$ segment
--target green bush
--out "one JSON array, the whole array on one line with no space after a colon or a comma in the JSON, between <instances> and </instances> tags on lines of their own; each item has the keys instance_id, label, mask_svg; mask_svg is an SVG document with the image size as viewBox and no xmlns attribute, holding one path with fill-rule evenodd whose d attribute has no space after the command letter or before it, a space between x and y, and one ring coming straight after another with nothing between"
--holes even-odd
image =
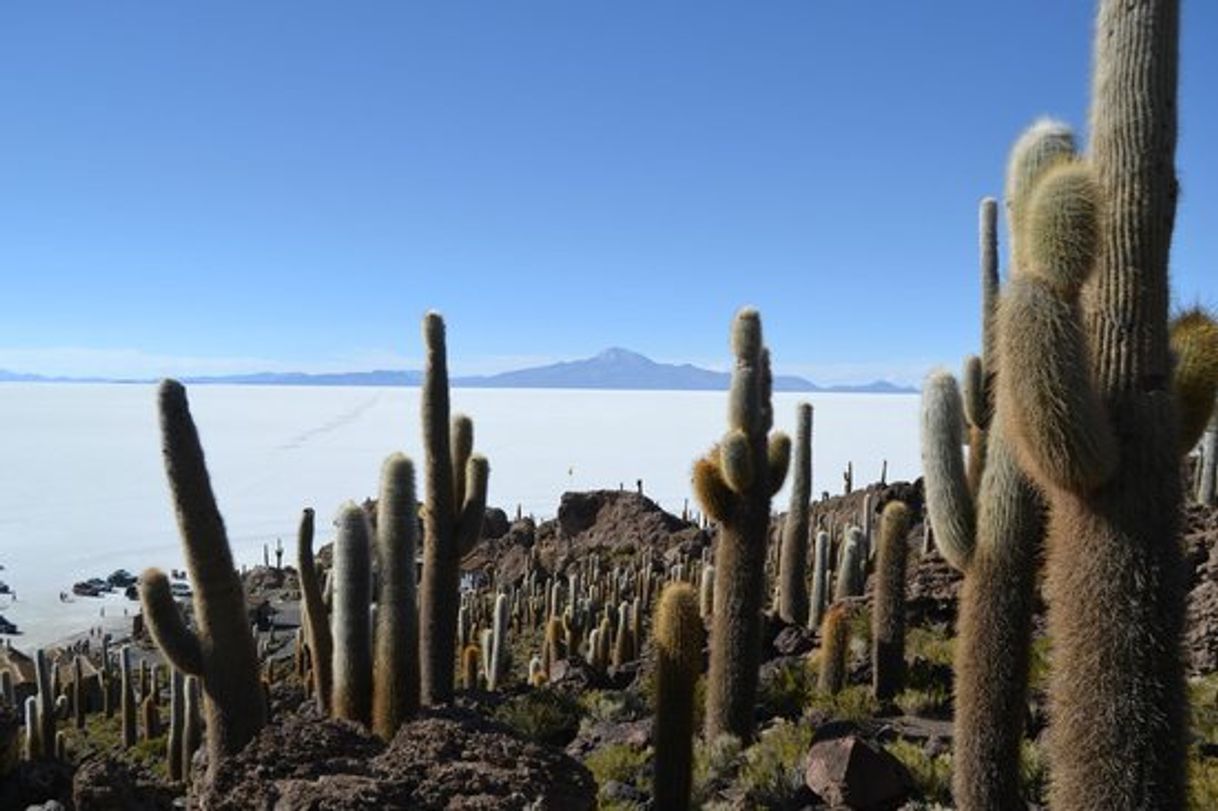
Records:
<instances>
[{"instance_id":1,"label":"green bush","mask_svg":"<svg viewBox=\"0 0 1218 811\"><path fill-rule=\"evenodd\" d=\"M577 733L581 718L581 709L579 703L566 695L543 689L538 689L516 696L496 708L493 718L507 725L529 740L561 747L569 743Z\"/></svg>"},{"instance_id":2,"label":"green bush","mask_svg":"<svg viewBox=\"0 0 1218 811\"><path fill-rule=\"evenodd\" d=\"M928 756L922 746L903 740L898 740L885 746L886 750L905 765L912 777L917 790L922 799L930 802L947 804L951 803L951 764L949 755Z\"/></svg>"},{"instance_id":3,"label":"green bush","mask_svg":"<svg viewBox=\"0 0 1218 811\"><path fill-rule=\"evenodd\" d=\"M760 740L744 752L744 761L740 770L739 783L747 800L763 808L785 807L805 784L806 761L813 735L812 725L781 721L761 734Z\"/></svg>"},{"instance_id":4,"label":"green bush","mask_svg":"<svg viewBox=\"0 0 1218 811\"><path fill-rule=\"evenodd\" d=\"M796 719L804 712L816 690L816 676L807 658L799 658L786 662L781 666L764 670L758 692L758 704L766 717L781 717L789 719Z\"/></svg>"}]
</instances>

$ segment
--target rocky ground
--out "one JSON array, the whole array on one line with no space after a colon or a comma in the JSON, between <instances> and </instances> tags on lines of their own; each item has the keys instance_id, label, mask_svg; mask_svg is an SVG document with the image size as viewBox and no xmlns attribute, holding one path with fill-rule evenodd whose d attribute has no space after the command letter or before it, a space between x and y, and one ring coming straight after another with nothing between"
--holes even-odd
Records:
<instances>
[{"instance_id":1,"label":"rocky ground","mask_svg":"<svg viewBox=\"0 0 1218 811\"><path fill-rule=\"evenodd\" d=\"M212 783L196 777L192 793L211 809L650 809L651 679L650 648L636 661L598 672L577 658L557 661L544 688L524 685L524 663L541 648L540 632L525 628L512 636L512 673L507 687L495 693L462 691L456 707L425 712L385 743L355 725L320 718L286 663L271 690L272 721L241 755L224 763ZM849 686L836 696L821 695L814 684L819 640L814 632L768 619L757 713L760 741L746 748L730 739L696 744L695 802L705 808L930 808L950 805L952 639L960 577L933 551L924 555L925 532L919 520L906 537L911 548L907 593L907 689L888 705L877 705L869 691L868 597L856 598ZM564 494L555 520L539 522L489 510L482 542L465 563L466 570L500 586L519 583L531 565L539 573L559 572L592 554L606 561L631 561L648 549L667 565L699 556L713 540L712 532L663 511L645 497L627 490ZM95 715L83 732L68 730L69 762L17 763L18 726L15 713L0 709L0 809L50 800L79 809L170 809L187 788L168 782L163 767L164 737L151 739L124 753L116 744L115 721ZM1189 507L1184 522L1190 587L1184 652L1194 697L1194 796L1217 799L1218 768L1218 678L1218 510ZM1033 655L1024 779L1025 792L1034 801L1043 796L1046 768L1037 742L1046 722L1043 687L1051 656L1041 612ZM817 504L812 520L827 529L861 522L865 503L878 511L888 499L901 498L921 513L919 485L875 486ZM259 568L245 577L249 596L289 615L300 595L294 572ZM293 632L283 629L259 635L266 656L286 662L292 658ZM203 773L205 754L196 755L196 776Z\"/></svg>"}]
</instances>

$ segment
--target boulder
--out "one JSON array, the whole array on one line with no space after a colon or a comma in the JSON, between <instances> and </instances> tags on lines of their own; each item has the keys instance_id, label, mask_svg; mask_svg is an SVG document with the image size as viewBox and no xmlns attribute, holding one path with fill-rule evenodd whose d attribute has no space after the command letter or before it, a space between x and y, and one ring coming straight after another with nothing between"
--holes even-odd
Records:
<instances>
[{"instance_id":1,"label":"boulder","mask_svg":"<svg viewBox=\"0 0 1218 811\"><path fill-rule=\"evenodd\" d=\"M807 786L830 806L847 808L859 811L884 811L897 808L909 797L913 786L912 778L904 766L890 754L873 746L858 736L853 734L814 742L809 753L805 778Z\"/></svg>"}]
</instances>

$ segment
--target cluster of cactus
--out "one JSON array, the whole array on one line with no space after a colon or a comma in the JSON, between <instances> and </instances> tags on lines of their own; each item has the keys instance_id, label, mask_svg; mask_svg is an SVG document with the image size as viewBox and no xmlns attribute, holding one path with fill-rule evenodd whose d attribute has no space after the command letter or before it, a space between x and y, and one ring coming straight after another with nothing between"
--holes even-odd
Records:
<instances>
[{"instance_id":1,"label":"cluster of cactus","mask_svg":"<svg viewBox=\"0 0 1218 811\"><path fill-rule=\"evenodd\" d=\"M754 710L761 650L761 618L771 497L779 490L786 475L790 454L790 439L780 432L770 433L772 422L770 354L763 344L760 317L756 310L744 309L736 317L731 334L735 360L729 397L728 433L693 468L693 488L706 513L718 524L715 558L715 593L706 712L706 736L710 741L726 733L748 742L754 734Z\"/></svg>"}]
</instances>

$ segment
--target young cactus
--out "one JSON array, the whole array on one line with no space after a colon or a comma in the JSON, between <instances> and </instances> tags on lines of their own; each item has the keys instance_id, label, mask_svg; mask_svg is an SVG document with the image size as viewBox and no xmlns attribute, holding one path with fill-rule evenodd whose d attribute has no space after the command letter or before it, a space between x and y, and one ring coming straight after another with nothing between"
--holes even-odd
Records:
<instances>
[{"instance_id":1,"label":"young cactus","mask_svg":"<svg viewBox=\"0 0 1218 811\"><path fill-rule=\"evenodd\" d=\"M426 503L420 616L421 692L423 704L432 705L451 702L454 688L460 559L470 552L480 536L485 509L489 469L486 458L473 452L473 426L468 417L459 415L450 420L449 393L444 322L440 315L431 311L423 319L423 332L428 358L422 390L422 417L426 467Z\"/></svg>"},{"instance_id":2,"label":"young cactus","mask_svg":"<svg viewBox=\"0 0 1218 811\"><path fill-rule=\"evenodd\" d=\"M792 485L787 516L783 526L779 567L779 616L784 622L801 625L807 623L809 610L806 577L809 526L809 503L811 492L811 442L813 409L809 403L801 403L797 408L797 424L792 465Z\"/></svg>"},{"instance_id":3,"label":"young cactus","mask_svg":"<svg viewBox=\"0 0 1218 811\"><path fill-rule=\"evenodd\" d=\"M693 488L707 514L719 524L715 573L715 612L712 625L705 736L711 741L726 732L748 742L754 735L754 710L761 650L761 612L764 599L764 572L771 497L780 489L789 464L790 440L778 431L772 435L771 376L768 350L763 345L760 316L755 309L744 309L734 319L732 342L736 359L729 398L728 431L718 445L693 466Z\"/></svg>"},{"instance_id":4,"label":"young cactus","mask_svg":"<svg viewBox=\"0 0 1218 811\"><path fill-rule=\"evenodd\" d=\"M885 507L881 518L877 562L877 572L872 614L873 660L873 693L878 700L892 699L902 688L904 677L905 599L905 578L908 547L906 536L910 525L910 511L905 503L891 500Z\"/></svg>"},{"instance_id":5,"label":"young cactus","mask_svg":"<svg viewBox=\"0 0 1218 811\"><path fill-rule=\"evenodd\" d=\"M415 557L418 527L413 464L406 456L396 453L387 458L382 468L376 532L380 587L377 602L373 689L373 732L384 740L391 740L402 722L417 713L419 702L418 617L417 613Z\"/></svg>"},{"instance_id":6,"label":"young cactus","mask_svg":"<svg viewBox=\"0 0 1218 811\"><path fill-rule=\"evenodd\" d=\"M656 653L656 676L654 729L653 736L655 753L653 807L681 811L689 807L692 778L692 755L694 731L694 708L695 686L701 672L704 629L699 611L698 598L692 586L681 582L666 587L661 595L653 630Z\"/></svg>"},{"instance_id":7,"label":"young cactus","mask_svg":"<svg viewBox=\"0 0 1218 811\"><path fill-rule=\"evenodd\" d=\"M371 629L370 618L371 596L371 534L367 516L363 508L351 501L341 508L337 521L338 530L334 546L334 608L332 620L332 633L334 638L332 712L334 717L368 725L370 721L372 696Z\"/></svg>"},{"instance_id":8,"label":"young cactus","mask_svg":"<svg viewBox=\"0 0 1218 811\"><path fill-rule=\"evenodd\" d=\"M224 525L214 499L199 438L189 410L185 388L174 380L165 380L158 390L163 454L193 592L196 632L189 631L182 620L164 572L152 568L141 577L140 591L144 614L151 634L168 661L179 670L199 677L206 697L207 733L209 771L213 773L223 756L239 751L265 724L266 712L259 687L257 656L249 626L242 583L234 567Z\"/></svg>"},{"instance_id":9,"label":"young cactus","mask_svg":"<svg viewBox=\"0 0 1218 811\"><path fill-rule=\"evenodd\" d=\"M1035 182L1015 234L1024 249L1000 311L999 410L1022 465L1047 494L1052 507L1046 585L1054 659L1049 686L1051 717L1048 753L1054 769L1049 798L1052 808L1185 808L1186 701L1179 641L1183 625L1185 587L1179 537L1181 416L1188 405L1176 400L1190 386L1173 385L1168 318L1168 260L1178 189L1174 168L1179 22L1179 0L1152 0L1136 3L1102 0L1096 27L1090 151L1086 162L1053 167Z\"/></svg>"}]
</instances>

